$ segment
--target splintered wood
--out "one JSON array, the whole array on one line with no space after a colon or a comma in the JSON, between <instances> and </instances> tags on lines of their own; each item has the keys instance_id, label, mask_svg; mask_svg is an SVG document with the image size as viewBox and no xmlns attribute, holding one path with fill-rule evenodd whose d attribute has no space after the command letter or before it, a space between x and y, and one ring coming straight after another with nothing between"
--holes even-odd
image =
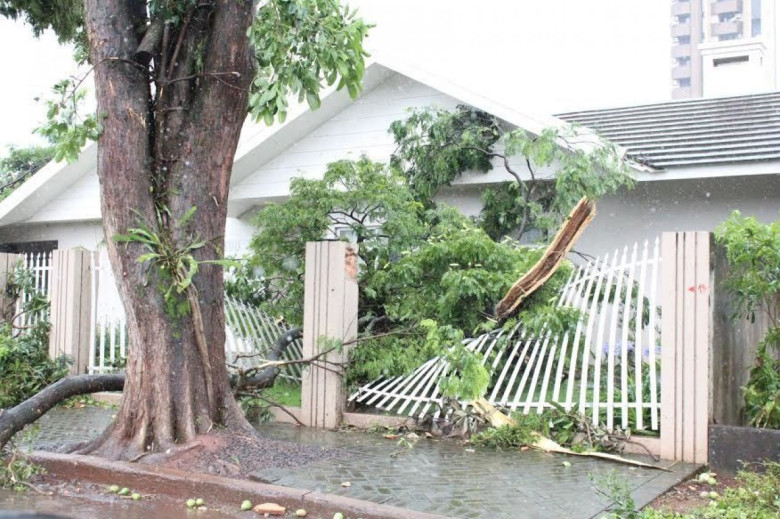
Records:
<instances>
[{"instance_id":1,"label":"splintered wood","mask_svg":"<svg viewBox=\"0 0 780 519\"><path fill-rule=\"evenodd\" d=\"M540 432L533 431L532 435L535 441L527 447L529 447L547 452L553 452L561 454L584 457L594 457L640 467L669 471L666 468L630 459L614 454L594 451L580 452L573 451L544 436ZM512 418L501 412L483 398L479 398L472 402L473 409L489 423L493 427L517 426L517 422Z\"/></svg>"},{"instance_id":2,"label":"splintered wood","mask_svg":"<svg viewBox=\"0 0 780 519\"><path fill-rule=\"evenodd\" d=\"M595 216L596 210L595 202L583 197L571 212L559 230L552 242L538 262L513 285L501 301L496 305L495 312L497 318L502 319L507 317L517 310L521 302L546 282L553 275L583 231Z\"/></svg>"}]
</instances>

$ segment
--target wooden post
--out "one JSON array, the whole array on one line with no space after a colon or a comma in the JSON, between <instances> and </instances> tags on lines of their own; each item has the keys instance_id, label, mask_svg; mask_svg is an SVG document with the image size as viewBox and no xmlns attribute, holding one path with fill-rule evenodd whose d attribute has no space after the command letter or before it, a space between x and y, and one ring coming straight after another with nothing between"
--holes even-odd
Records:
<instances>
[{"instance_id":1,"label":"wooden post","mask_svg":"<svg viewBox=\"0 0 780 519\"><path fill-rule=\"evenodd\" d=\"M49 352L52 359L62 355L68 355L72 359L71 374L86 374L89 366L90 334L91 290L90 252L82 249L53 250L51 283L49 292L50 304L51 328L49 342Z\"/></svg>"},{"instance_id":2,"label":"wooden post","mask_svg":"<svg viewBox=\"0 0 780 519\"><path fill-rule=\"evenodd\" d=\"M663 458L696 463L706 463L708 458L708 429L711 415L710 406L711 280L710 255L710 238L708 232L684 232L680 233L663 233L662 238L662 283L661 406L661 454Z\"/></svg>"},{"instance_id":3,"label":"wooden post","mask_svg":"<svg viewBox=\"0 0 780 519\"><path fill-rule=\"evenodd\" d=\"M311 242L306 244L305 289L303 339L303 356L308 357L316 355L333 346L334 341L348 342L357 336L358 287L357 282L357 255L354 247L344 242ZM303 373L301 415L302 422L309 427L336 428L341 422L345 398L340 367L335 364L311 364ZM328 352L322 359L327 362L342 363L347 362L349 346Z\"/></svg>"},{"instance_id":4,"label":"wooden post","mask_svg":"<svg viewBox=\"0 0 780 519\"><path fill-rule=\"evenodd\" d=\"M749 381L750 371L755 365L758 345L765 336L770 327L770 318L765 312L756 312L751 320L737 314L739 307L736 299L727 288L726 283L730 273L726 249L722 246L712 243L712 257L714 282L713 289L712 379L713 385L712 404L713 422L721 425L744 426L744 388ZM769 353L780 359L780 352L775 352L770 349Z\"/></svg>"},{"instance_id":5,"label":"wooden post","mask_svg":"<svg viewBox=\"0 0 780 519\"><path fill-rule=\"evenodd\" d=\"M9 297L6 291L8 283L8 276L12 275L19 259L18 255L6 253L0 253L0 321L4 322L8 322L12 319L15 312L14 299Z\"/></svg>"}]
</instances>

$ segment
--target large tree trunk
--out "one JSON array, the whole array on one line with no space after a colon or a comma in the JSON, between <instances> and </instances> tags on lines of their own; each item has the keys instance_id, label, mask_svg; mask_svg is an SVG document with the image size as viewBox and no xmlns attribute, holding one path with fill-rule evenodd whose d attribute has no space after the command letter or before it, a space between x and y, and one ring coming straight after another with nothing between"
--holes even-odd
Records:
<instances>
[{"instance_id":1,"label":"large tree trunk","mask_svg":"<svg viewBox=\"0 0 780 519\"><path fill-rule=\"evenodd\" d=\"M180 17L184 21L158 32L159 21L152 19L148 38L142 38L148 23L143 2L86 0L86 25L95 76L98 112L104 130L98 142L98 171L101 193L103 224L110 260L126 310L129 342L125 390L115 423L86 451L117 459L132 459L149 450L165 450L219 426L234 430L250 428L232 397L225 365L224 343L223 282L221 267L202 263L191 287L166 302L164 294L172 282L171 273L150 262L136 261L146 250L139 242L117 243L113 237L145 224L177 250L204 239L208 244L191 252L198 261L217 259L222 255L230 173L241 127L247 112L247 90L253 74L247 32L252 16L252 0L202 0ZM192 206L198 207L192 219L180 228L176 223Z\"/></svg>"}]
</instances>

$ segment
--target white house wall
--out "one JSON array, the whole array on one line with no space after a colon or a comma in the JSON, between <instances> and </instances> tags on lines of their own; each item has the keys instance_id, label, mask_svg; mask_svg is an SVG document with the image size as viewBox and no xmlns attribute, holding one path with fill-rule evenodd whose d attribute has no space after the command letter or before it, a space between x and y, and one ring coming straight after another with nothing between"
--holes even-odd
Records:
<instances>
[{"instance_id":1,"label":"white house wall","mask_svg":"<svg viewBox=\"0 0 780 519\"><path fill-rule=\"evenodd\" d=\"M746 216L753 216L764 222L776 221L780 216L780 174L748 177L710 178L638 183L634 189L599 201L595 218L574 248L597 256L613 251L615 247L632 243L637 240L652 239L664 231L712 231L736 209Z\"/></svg>"},{"instance_id":2,"label":"white house wall","mask_svg":"<svg viewBox=\"0 0 780 519\"><path fill-rule=\"evenodd\" d=\"M392 137L388 132L391 123L408 115L408 109L412 107L423 107L432 105L444 108L454 108L459 102L453 98L411 79L396 74L297 142L232 189L231 200L239 201L248 199L265 200L288 196L290 179L299 176L314 178L321 176L330 162L345 159L358 159L362 153L377 161L387 161L395 148Z\"/></svg>"},{"instance_id":3,"label":"white house wall","mask_svg":"<svg viewBox=\"0 0 780 519\"><path fill-rule=\"evenodd\" d=\"M27 221L33 223L72 221L99 219L101 217L100 204L99 184L96 171L93 169L47 204Z\"/></svg>"},{"instance_id":4,"label":"white house wall","mask_svg":"<svg viewBox=\"0 0 780 519\"><path fill-rule=\"evenodd\" d=\"M100 220L89 222L76 222L29 225L0 228L0 243L12 243L42 241L57 240L59 249L76 248L83 248L94 251L103 241L103 232Z\"/></svg>"}]
</instances>

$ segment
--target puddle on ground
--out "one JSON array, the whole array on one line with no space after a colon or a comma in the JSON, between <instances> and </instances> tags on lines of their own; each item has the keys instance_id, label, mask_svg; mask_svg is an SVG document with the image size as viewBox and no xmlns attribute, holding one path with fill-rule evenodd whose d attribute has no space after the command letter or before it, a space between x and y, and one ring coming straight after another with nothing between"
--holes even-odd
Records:
<instances>
[{"instance_id":1,"label":"puddle on ground","mask_svg":"<svg viewBox=\"0 0 780 519\"><path fill-rule=\"evenodd\" d=\"M68 496L60 495L46 496L30 490L21 493L0 489L0 517L5 517L9 511L28 513L32 511L61 518L86 519L149 519L153 518L180 519L221 519L242 517L247 518L239 512L233 513L216 510L197 511L188 509L184 504L165 499L147 497L139 501L126 500L116 496L96 494L90 494L82 496Z\"/></svg>"}]
</instances>

